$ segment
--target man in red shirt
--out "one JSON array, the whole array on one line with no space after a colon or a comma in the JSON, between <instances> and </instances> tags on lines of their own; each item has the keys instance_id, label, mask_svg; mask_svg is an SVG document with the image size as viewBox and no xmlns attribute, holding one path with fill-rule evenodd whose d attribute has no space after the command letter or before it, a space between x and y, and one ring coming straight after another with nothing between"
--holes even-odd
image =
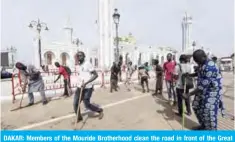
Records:
<instances>
[{"instance_id":1,"label":"man in red shirt","mask_svg":"<svg viewBox=\"0 0 235 142\"><path fill-rule=\"evenodd\" d=\"M58 69L59 67L59 74L58 78L53 82L56 83L60 78L62 74L64 78L64 92L63 96L67 97L71 95L70 84L69 86L70 82L70 75L69 74L63 66L62 66L57 62L55 62L55 65Z\"/></svg>"},{"instance_id":2,"label":"man in red shirt","mask_svg":"<svg viewBox=\"0 0 235 142\"><path fill-rule=\"evenodd\" d=\"M176 97L174 85L174 81L175 81L173 77L174 70L176 65L176 62L172 60L172 55L173 54L169 53L167 55L167 62L164 63L163 67L165 75L166 86L167 88L169 103L172 104L172 92L173 94L173 105L176 105Z\"/></svg>"}]
</instances>

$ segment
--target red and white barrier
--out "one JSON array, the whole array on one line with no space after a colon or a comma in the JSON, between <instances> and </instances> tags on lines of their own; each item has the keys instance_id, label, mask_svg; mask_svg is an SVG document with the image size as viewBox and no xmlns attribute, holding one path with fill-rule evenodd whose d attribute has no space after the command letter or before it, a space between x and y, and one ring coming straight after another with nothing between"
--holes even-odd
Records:
<instances>
[{"instance_id":1,"label":"red and white barrier","mask_svg":"<svg viewBox=\"0 0 235 142\"><path fill-rule=\"evenodd\" d=\"M57 79L58 75L55 74L58 73L58 69L51 69L47 72L43 72L42 70L41 74L43 78L45 86L45 91L51 90L62 89L64 88L64 84L63 77L62 77L55 83L53 82ZM20 74L18 73L19 74L14 74L12 77L12 100L14 104L16 94L17 95L21 95L23 94L21 86L23 86L23 82L22 82ZM106 71L102 72L103 71L98 71L98 78L94 81L94 85L98 85L105 88L106 83L107 84L110 84L110 77L111 73L110 71ZM78 81L79 73L77 72L72 72L71 76L70 77L71 88L75 88L78 87ZM136 71L132 74L131 80L134 81L138 80L138 72ZM125 80L127 76L126 72L122 71L122 78ZM150 76L154 78L155 74L153 71L150 71ZM27 92L27 87L26 90Z\"/></svg>"}]
</instances>

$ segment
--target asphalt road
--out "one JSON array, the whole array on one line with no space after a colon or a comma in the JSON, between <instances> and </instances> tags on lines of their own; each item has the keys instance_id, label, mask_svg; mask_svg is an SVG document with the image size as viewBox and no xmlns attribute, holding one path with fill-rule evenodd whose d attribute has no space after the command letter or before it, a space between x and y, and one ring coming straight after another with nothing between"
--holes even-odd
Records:
<instances>
[{"instance_id":1,"label":"asphalt road","mask_svg":"<svg viewBox=\"0 0 235 142\"><path fill-rule=\"evenodd\" d=\"M96 89L93 95L92 101L101 106L104 107L104 117L101 121L96 117L94 113L86 113L84 116L84 121L77 124L77 129L90 129L107 130L111 129L122 130L133 130L137 129L150 130L174 130L189 129L197 125L197 121L194 115L185 118L185 126L181 127L182 119L175 115L176 109L172 107L167 103L165 98L157 98L152 97L151 93L142 93L138 84L134 84L130 93L122 84L119 92L109 93L109 88L104 89L100 88ZM73 123L75 118L72 107L73 97L55 100L51 100L45 107L40 102L40 97L36 97L36 99L39 103L33 106L14 111L9 110L19 107L19 100L13 105L9 102L2 102L1 129L15 129L24 130L31 129L36 130L40 129L46 130L50 129L59 130L63 129L72 130L74 127ZM234 129L234 122L229 115L234 115L234 85L231 72L224 75L224 91L225 93L223 98L228 116L224 118L219 117L219 129ZM153 90L155 84L154 81L150 81L150 85ZM27 105L27 99L24 99L23 104ZM82 110L84 110L83 103L82 105ZM165 97L167 96L165 91L164 96Z\"/></svg>"}]
</instances>

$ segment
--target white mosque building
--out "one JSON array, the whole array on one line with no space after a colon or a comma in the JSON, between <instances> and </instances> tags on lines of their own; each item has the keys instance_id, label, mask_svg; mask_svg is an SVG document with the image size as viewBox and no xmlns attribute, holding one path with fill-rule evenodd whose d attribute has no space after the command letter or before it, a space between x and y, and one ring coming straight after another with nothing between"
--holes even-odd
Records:
<instances>
[{"instance_id":1,"label":"white mosque building","mask_svg":"<svg viewBox=\"0 0 235 142\"><path fill-rule=\"evenodd\" d=\"M74 42L70 42L60 43L52 42L54 43L43 45L42 48L42 58L44 65L50 66L48 67L50 68L54 68L54 62L60 62L60 64L70 66L68 67L74 68L77 64L74 57L77 51L84 51L86 55L86 59L87 59L97 68L102 68L100 61L100 55L99 57L100 52L99 47L86 47L85 45L81 44L75 44ZM147 62L151 63L153 59L158 59L162 65L165 60L166 62L166 56L168 53L172 53L173 55L177 56L177 51L169 47L164 47L145 45L140 45L130 41L132 39L133 41L133 35L129 35L121 38L126 40L124 41L119 41L119 47L120 53L123 57L124 64L128 61L132 61L134 66L135 65L139 65L144 63ZM112 62L114 62L114 58L110 61L110 66L109 64L108 68L112 66Z\"/></svg>"},{"instance_id":2,"label":"white mosque building","mask_svg":"<svg viewBox=\"0 0 235 142\"><path fill-rule=\"evenodd\" d=\"M49 67L53 68L55 60L59 62L63 65L66 65L74 69L77 64L74 57L76 52L80 50L85 52L87 59L96 67L102 69L109 69L114 61L114 52L115 48L114 41L114 25L112 16L113 10L111 1L103 0L99 0L99 19L98 21L100 44L98 47L88 47L77 40L73 40L73 29L70 25L69 21L64 29L66 33L67 38L66 42L62 43L55 42L50 44L46 44L42 45L42 62ZM133 65L140 65L148 61L151 65L152 59L158 59L161 64L166 60L166 56L169 52L177 56L177 51L170 47L154 45L148 45L140 44L136 43L134 36L133 37L131 33L127 36L119 38L125 40L119 40L119 45L120 55L122 55L124 60L124 65L128 59L133 62Z\"/></svg>"},{"instance_id":3,"label":"white mosque building","mask_svg":"<svg viewBox=\"0 0 235 142\"><path fill-rule=\"evenodd\" d=\"M95 47L87 47L78 40L73 40L73 29L68 22L67 26L63 29L66 31L67 38L66 42L62 43L55 43L47 44L42 46L42 54L43 64L53 67L55 61L57 61L74 69L77 64L74 57L77 51L84 51L88 60L97 68L104 69L109 69L114 61L114 52L115 48L113 35L115 31L112 17L111 13L113 12L112 4L106 0L99 0L99 18L98 22L100 39L100 45ZM180 53L192 54L193 50L198 48L192 45L193 42L191 37L192 33L192 18L189 14L185 13L182 22L182 52L178 52L174 48L165 46L157 45L152 45L138 44L138 41L136 42L135 38L131 33L127 36L119 37L119 47L120 55L122 55L124 60L124 65L128 61L132 61L134 65L139 65L149 61L150 65L153 59L158 59L161 65L166 61L166 55L171 52L177 60Z\"/></svg>"}]
</instances>

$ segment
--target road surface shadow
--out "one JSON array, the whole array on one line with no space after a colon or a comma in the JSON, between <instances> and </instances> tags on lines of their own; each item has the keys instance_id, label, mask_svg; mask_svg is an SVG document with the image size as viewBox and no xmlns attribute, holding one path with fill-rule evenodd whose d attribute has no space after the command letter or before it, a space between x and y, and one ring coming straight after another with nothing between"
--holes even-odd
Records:
<instances>
[{"instance_id":1,"label":"road surface shadow","mask_svg":"<svg viewBox=\"0 0 235 142\"><path fill-rule=\"evenodd\" d=\"M1 122L1 130L12 130L18 128L16 126L12 125L5 124L5 122Z\"/></svg>"},{"instance_id":2,"label":"road surface shadow","mask_svg":"<svg viewBox=\"0 0 235 142\"><path fill-rule=\"evenodd\" d=\"M85 119L80 123L82 123L80 127L79 126L79 130L82 130L87 123L88 119L93 118L98 118L99 116L100 115L94 112L89 111L81 115L84 117L85 115ZM72 124L74 124L73 122Z\"/></svg>"},{"instance_id":3,"label":"road surface shadow","mask_svg":"<svg viewBox=\"0 0 235 142\"><path fill-rule=\"evenodd\" d=\"M79 131L80 129L81 131L87 122L89 117L88 115L85 119L85 120L82 121L82 125L80 126Z\"/></svg>"},{"instance_id":4,"label":"road surface shadow","mask_svg":"<svg viewBox=\"0 0 235 142\"><path fill-rule=\"evenodd\" d=\"M19 104L20 106L20 101L21 100L17 101L13 104L18 105L18 107L16 107L10 110L11 111L15 111L26 108L31 107L37 106L37 105L41 104L42 106L42 101L40 100L35 102L33 105L29 106L28 107L28 103L27 105L22 105L20 108ZM66 99L70 97L47 97L48 104L46 104L47 106L50 102L55 101L61 99Z\"/></svg>"},{"instance_id":5,"label":"road surface shadow","mask_svg":"<svg viewBox=\"0 0 235 142\"><path fill-rule=\"evenodd\" d=\"M176 120L176 121L182 125L182 118L176 115L175 116L175 111L178 111L168 103L167 103L165 99L163 99L160 95L156 97L154 97L156 103L162 107L162 110L157 110L157 113L163 114L162 115L167 122ZM184 117L184 127L188 129L192 129L193 127L198 126L198 123L197 123L185 116ZM171 125L172 129L175 129L172 127Z\"/></svg>"},{"instance_id":6,"label":"road surface shadow","mask_svg":"<svg viewBox=\"0 0 235 142\"><path fill-rule=\"evenodd\" d=\"M164 109L162 110L157 110L157 113L162 114L163 117L167 122L172 129L174 129L171 125L169 121L173 121L175 120L182 125L182 118L178 117L180 116L175 115L176 107L172 107L168 102L168 101L165 97L161 95L158 95L153 97L156 103L162 107ZM198 126L198 123L197 123L185 116L184 119L185 120L184 123L184 127L188 129L192 129L193 127ZM134 86L134 89L137 91L141 91L142 93L142 89L141 86L136 86L138 85ZM150 89L150 92L155 92L155 90L154 89ZM163 94L167 92L163 91Z\"/></svg>"}]
</instances>

